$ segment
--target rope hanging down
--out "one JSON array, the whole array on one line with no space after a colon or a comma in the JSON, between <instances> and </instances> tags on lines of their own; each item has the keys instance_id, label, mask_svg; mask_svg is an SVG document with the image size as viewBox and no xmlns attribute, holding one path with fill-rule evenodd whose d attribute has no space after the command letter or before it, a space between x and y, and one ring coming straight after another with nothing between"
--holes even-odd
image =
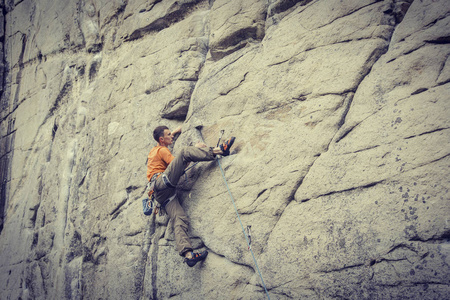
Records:
<instances>
[{"instance_id":1,"label":"rope hanging down","mask_svg":"<svg viewBox=\"0 0 450 300\"><path fill-rule=\"evenodd\" d=\"M254 254L252 250L249 238L246 233L243 225L240 218L234 199L232 195L222 167L220 161L220 159L217 159L219 167L223 177L226 186L231 199L240 224L242 228L242 230L248 246L248 248L251 252L255 265L260 277L268 299L270 300L270 297L266 287L261 273L259 268Z\"/></svg>"}]
</instances>

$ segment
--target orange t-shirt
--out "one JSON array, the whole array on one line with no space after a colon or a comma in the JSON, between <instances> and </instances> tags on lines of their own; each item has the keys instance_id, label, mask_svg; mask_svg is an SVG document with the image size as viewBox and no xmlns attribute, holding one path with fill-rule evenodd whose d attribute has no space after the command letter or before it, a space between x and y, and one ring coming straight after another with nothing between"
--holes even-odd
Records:
<instances>
[{"instance_id":1,"label":"orange t-shirt","mask_svg":"<svg viewBox=\"0 0 450 300\"><path fill-rule=\"evenodd\" d=\"M174 158L170 151L167 147L163 146L155 146L150 152L148 156L147 167L147 177L149 181L153 176L154 174L164 172L169 164Z\"/></svg>"}]
</instances>

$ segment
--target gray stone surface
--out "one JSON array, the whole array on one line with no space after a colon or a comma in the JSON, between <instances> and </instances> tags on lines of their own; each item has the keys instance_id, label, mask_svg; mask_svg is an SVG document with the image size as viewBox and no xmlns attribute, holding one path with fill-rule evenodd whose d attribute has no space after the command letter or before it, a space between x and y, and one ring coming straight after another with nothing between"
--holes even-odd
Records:
<instances>
[{"instance_id":1,"label":"gray stone surface","mask_svg":"<svg viewBox=\"0 0 450 300\"><path fill-rule=\"evenodd\" d=\"M189 269L175 250L172 226L167 217L143 216L142 205L146 187L146 156L155 143L150 136L155 126L184 127L172 150L201 141L215 146L221 129L237 138L232 154L220 161L244 226L251 225L253 251L271 299L445 299L450 292L449 157L450 88L449 37L450 8L446 0L367 0L173 1L111 1L101 0L79 1L19 0L2 3L5 23L3 53L4 78L1 91L0 190L0 299L267 299L217 162L201 163L189 171L179 190L179 197L191 220L190 233L194 247L210 251L207 260Z\"/></svg>"}]
</instances>

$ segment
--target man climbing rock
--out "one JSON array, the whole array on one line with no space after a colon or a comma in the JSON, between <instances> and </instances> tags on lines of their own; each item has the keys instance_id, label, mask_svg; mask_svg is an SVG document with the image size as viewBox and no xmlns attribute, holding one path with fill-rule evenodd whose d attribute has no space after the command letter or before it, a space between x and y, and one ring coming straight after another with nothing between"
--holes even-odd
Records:
<instances>
[{"instance_id":1,"label":"man climbing rock","mask_svg":"<svg viewBox=\"0 0 450 300\"><path fill-rule=\"evenodd\" d=\"M173 139L176 134L181 133L181 126L171 132L167 126L158 126L153 132L153 137L157 142L157 146L152 148L148 156L147 169L147 178L150 182L155 181L154 193L156 201L163 206L173 223L176 246L176 249L181 256L185 257L185 261L189 267L192 267L198 262L205 259L208 253L206 250L200 253L194 253L190 240L187 234L189 224L189 220L184 210L180 204L176 196L176 186L186 167L190 162L205 161L210 161L214 160L216 155L226 156L230 154L230 149L235 139L234 136L216 148L208 147L203 143L198 143L194 146L184 147L175 158L167 147L173 143Z\"/></svg>"}]
</instances>

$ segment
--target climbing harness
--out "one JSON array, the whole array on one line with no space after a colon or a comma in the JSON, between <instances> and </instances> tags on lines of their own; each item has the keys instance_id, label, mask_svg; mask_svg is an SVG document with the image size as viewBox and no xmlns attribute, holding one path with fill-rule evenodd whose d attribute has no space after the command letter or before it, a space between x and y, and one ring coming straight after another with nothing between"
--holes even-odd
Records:
<instances>
[{"instance_id":1,"label":"climbing harness","mask_svg":"<svg viewBox=\"0 0 450 300\"><path fill-rule=\"evenodd\" d=\"M251 226L247 226L247 229L248 233L246 233L238 212L237 209L234 199L232 195L227 181L222 167L220 161L220 159L217 159L218 164L221 172L230 197L232 201L238 219L243 231L245 239L246 239L248 247L251 253L257 270L261 279L262 284L266 293L268 299L270 300L270 297L266 287L261 273L259 268L254 254L251 247L251 239L250 230Z\"/></svg>"},{"instance_id":2,"label":"climbing harness","mask_svg":"<svg viewBox=\"0 0 450 300\"><path fill-rule=\"evenodd\" d=\"M154 192L164 190L168 188L176 188L170 181L166 174L164 173L155 173L150 180L147 185L148 194L149 198ZM156 180L160 175L166 187L162 189L156 189Z\"/></svg>"},{"instance_id":3,"label":"climbing harness","mask_svg":"<svg viewBox=\"0 0 450 300\"><path fill-rule=\"evenodd\" d=\"M174 185L173 186L165 173L162 173L161 178L162 176L163 181L166 186L166 188L177 188Z\"/></svg>"},{"instance_id":4,"label":"climbing harness","mask_svg":"<svg viewBox=\"0 0 450 300\"><path fill-rule=\"evenodd\" d=\"M176 193L173 194L175 195L173 195L169 198L162 204L156 201L155 196L152 194L150 198L144 198L143 201L143 209L144 215L150 215L155 214L156 216L159 212L159 216L162 216L166 214L166 208L165 210L166 205L176 197Z\"/></svg>"},{"instance_id":5,"label":"climbing harness","mask_svg":"<svg viewBox=\"0 0 450 300\"><path fill-rule=\"evenodd\" d=\"M171 183L166 174L162 173L155 173L147 185L148 194L148 198L143 198L143 211L145 215L159 214L162 217L165 213L165 208L168 203L176 197L176 193L165 201L162 205L157 202L155 198L154 192L164 190L168 188L176 188ZM156 190L156 180L160 174L163 181L166 187L162 189Z\"/></svg>"}]
</instances>

